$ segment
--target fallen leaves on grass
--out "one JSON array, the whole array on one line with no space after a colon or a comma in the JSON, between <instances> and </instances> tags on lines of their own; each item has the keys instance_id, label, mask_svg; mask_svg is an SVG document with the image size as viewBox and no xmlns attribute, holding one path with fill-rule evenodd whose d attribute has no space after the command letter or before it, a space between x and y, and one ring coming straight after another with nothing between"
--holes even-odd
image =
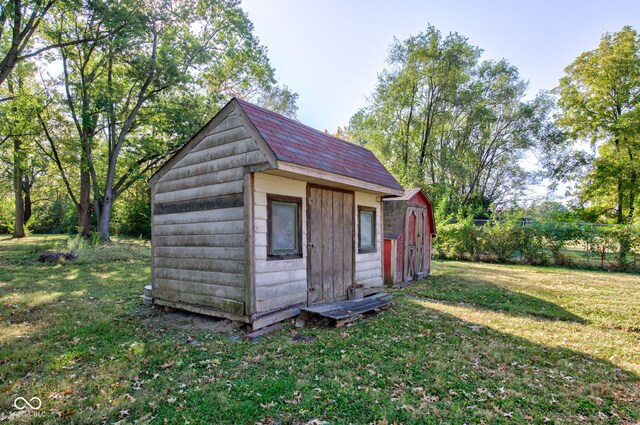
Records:
<instances>
[{"instance_id":1,"label":"fallen leaves on grass","mask_svg":"<svg viewBox=\"0 0 640 425\"><path fill-rule=\"evenodd\" d=\"M171 367L175 364L175 362L174 360L170 360L160 366L161 368L166 370L167 369Z\"/></svg>"},{"instance_id":2,"label":"fallen leaves on grass","mask_svg":"<svg viewBox=\"0 0 640 425\"><path fill-rule=\"evenodd\" d=\"M62 391L50 393L49 398L54 399L61 399L72 394L74 392L70 389L66 389Z\"/></svg>"},{"instance_id":3,"label":"fallen leaves on grass","mask_svg":"<svg viewBox=\"0 0 640 425\"><path fill-rule=\"evenodd\" d=\"M75 410L71 409L67 409L67 410L60 412L59 415L60 418L66 418L74 414L75 414Z\"/></svg>"},{"instance_id":4,"label":"fallen leaves on grass","mask_svg":"<svg viewBox=\"0 0 640 425\"><path fill-rule=\"evenodd\" d=\"M268 403L260 403L260 406L264 409L269 409L267 408L275 407L277 404L273 401L272 401Z\"/></svg>"}]
</instances>

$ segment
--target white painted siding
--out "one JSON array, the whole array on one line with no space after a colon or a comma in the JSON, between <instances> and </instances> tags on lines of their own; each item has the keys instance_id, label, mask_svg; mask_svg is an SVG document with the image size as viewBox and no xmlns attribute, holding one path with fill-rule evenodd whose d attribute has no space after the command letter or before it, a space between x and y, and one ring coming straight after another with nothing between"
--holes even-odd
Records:
<instances>
[{"instance_id":1,"label":"white painted siding","mask_svg":"<svg viewBox=\"0 0 640 425\"><path fill-rule=\"evenodd\" d=\"M355 282L363 284L365 288L383 287L382 264L382 245L383 241L382 234L382 226L380 202L377 201L377 196L360 192L355 192L355 199L356 234L356 247ZM357 245L359 228L357 210L358 206L364 206L376 208L376 252L359 254Z\"/></svg>"},{"instance_id":2,"label":"white painted siding","mask_svg":"<svg viewBox=\"0 0 640 425\"><path fill-rule=\"evenodd\" d=\"M302 181L276 176L264 173L256 173L254 181L254 226L255 248L255 285L256 307L257 313L262 313L283 308L307 301L307 251L306 183ZM302 250L303 258L267 261L267 194L283 195L302 198Z\"/></svg>"}]
</instances>

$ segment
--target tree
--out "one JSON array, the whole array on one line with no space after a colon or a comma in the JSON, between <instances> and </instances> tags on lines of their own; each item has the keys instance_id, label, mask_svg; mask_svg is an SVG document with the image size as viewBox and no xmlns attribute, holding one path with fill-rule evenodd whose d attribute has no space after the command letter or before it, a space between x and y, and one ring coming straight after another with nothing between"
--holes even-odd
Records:
<instances>
[{"instance_id":1,"label":"tree","mask_svg":"<svg viewBox=\"0 0 640 425\"><path fill-rule=\"evenodd\" d=\"M0 103L0 132L3 136L0 144L0 148L6 146L4 162L7 166L8 172L13 183L14 203L14 215L13 236L17 238L25 237L25 226L31 216L32 205L31 198L31 190L36 176L41 168L38 158L34 156L33 151L35 146L33 142L40 136L41 132L37 124L36 117L43 106L39 85L34 79L35 69L31 64L21 63L6 81L6 88L0 90L0 94L10 100Z\"/></svg>"},{"instance_id":2,"label":"tree","mask_svg":"<svg viewBox=\"0 0 640 425\"><path fill-rule=\"evenodd\" d=\"M35 0L31 1L15 0L6 0L1 2L0 19L0 48L2 48L2 54L0 62L0 85L5 81L17 63L26 58L23 54L29 43L33 37L42 21L54 4L54 0Z\"/></svg>"},{"instance_id":3,"label":"tree","mask_svg":"<svg viewBox=\"0 0 640 425\"><path fill-rule=\"evenodd\" d=\"M559 97L558 104L562 112L557 123L567 134L569 143L575 144L580 141L588 141L597 152L597 156L589 161L588 168L579 185L579 196L585 201L601 205L603 214L614 209L616 223L632 222L638 200L638 173L640 169L640 74L640 38L635 30L628 26L618 32L604 34L598 47L582 54L566 68L557 90Z\"/></svg>"},{"instance_id":4,"label":"tree","mask_svg":"<svg viewBox=\"0 0 640 425\"><path fill-rule=\"evenodd\" d=\"M52 99L63 97L64 101L58 105L70 119L79 142L80 194L73 202L77 204L84 235L90 231L88 191L93 193L93 210L96 214L101 240L109 241L113 204L126 190L139 181L163 159L181 146L229 96L261 97L281 109L295 113L295 94L277 86L264 49L253 35L250 22L235 0L200 0L195 4L189 1L168 0L159 3L121 2L116 3L95 1L80 10L72 26L62 16L48 33L51 40L93 39L86 43L61 47L59 51L63 69L60 80L64 93L53 93ZM63 163L55 159L58 146L73 146L63 130L61 137L54 137L60 130L53 129L42 119L48 135L47 154L58 163L61 174L65 174ZM72 185L66 182L72 197Z\"/></svg>"},{"instance_id":5,"label":"tree","mask_svg":"<svg viewBox=\"0 0 640 425\"><path fill-rule=\"evenodd\" d=\"M390 50L389 62L390 68L383 71L368 105L352 117L349 128L349 138L370 147L405 186L426 186L437 204L444 200L447 214L460 212L480 217L490 214L490 209L498 207L517 196L528 182L529 176L519 165L520 160L537 142L543 131L549 109L547 97L542 95L530 102L523 101L526 85L520 78L517 69L504 60L480 62L481 49L470 45L465 37L455 33L444 36L431 25L427 31L402 42L395 40Z\"/></svg>"},{"instance_id":6,"label":"tree","mask_svg":"<svg viewBox=\"0 0 640 425\"><path fill-rule=\"evenodd\" d=\"M71 7L75 2L68 2L61 0L0 0L0 86L6 80L17 64L21 62L35 57L47 51L61 47L80 44L92 40L88 38L80 38L63 41L53 41L49 43L40 43L35 47L34 39L43 40L38 36L41 28L56 6L63 11L67 7ZM0 101L6 101L12 97L0 98Z\"/></svg>"},{"instance_id":7,"label":"tree","mask_svg":"<svg viewBox=\"0 0 640 425\"><path fill-rule=\"evenodd\" d=\"M258 104L263 107L272 111L294 119L296 118L296 114L298 107L295 105L298 98L298 94L292 91L286 86L281 88L276 86L259 96L258 100Z\"/></svg>"},{"instance_id":8,"label":"tree","mask_svg":"<svg viewBox=\"0 0 640 425\"><path fill-rule=\"evenodd\" d=\"M96 171L92 161L93 151L96 143L95 139L99 131L98 120L103 108L101 101L104 84L104 68L106 59L104 52L108 37L121 39L120 34L136 29L136 14L127 9L132 5L125 2L111 5L97 1L88 4L80 3L76 6L58 10L45 32L48 41L53 45L57 45L62 69L61 82L62 92L58 92L54 81L48 82L55 89L49 93L51 106L47 113L39 115L39 120L45 134L48 146L40 145L41 149L57 166L70 198L76 207L78 222L77 226L83 237L88 238L92 230L92 210L91 187L93 175L94 189L97 184ZM77 189L69 182L68 169L77 169L79 182ZM73 162L65 167L63 160L63 146L68 151L80 154L66 156ZM65 128L60 125L70 121L78 137L74 139ZM73 40L86 40L82 43L74 43Z\"/></svg>"}]
</instances>

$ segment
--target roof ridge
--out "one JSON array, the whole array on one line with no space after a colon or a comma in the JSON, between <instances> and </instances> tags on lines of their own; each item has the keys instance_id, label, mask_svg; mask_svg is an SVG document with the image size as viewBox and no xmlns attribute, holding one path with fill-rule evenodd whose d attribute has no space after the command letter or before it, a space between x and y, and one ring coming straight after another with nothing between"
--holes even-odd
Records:
<instances>
[{"instance_id":1,"label":"roof ridge","mask_svg":"<svg viewBox=\"0 0 640 425\"><path fill-rule=\"evenodd\" d=\"M302 126L306 128L311 131L336 140L342 143L347 143L356 147L362 150L367 150L365 151L371 152L371 150L363 146L356 143L345 140L337 137L331 134L317 129L306 124L260 106L238 97L233 97L242 105L255 108L265 112L269 114L277 116L279 119L283 119L292 123L298 126Z\"/></svg>"},{"instance_id":2,"label":"roof ridge","mask_svg":"<svg viewBox=\"0 0 640 425\"><path fill-rule=\"evenodd\" d=\"M277 160L292 163L341 175L376 184L396 190L401 190L402 186L384 166L371 150L366 147L344 140L242 99L234 98L240 111L256 129L262 138L275 154Z\"/></svg>"}]
</instances>

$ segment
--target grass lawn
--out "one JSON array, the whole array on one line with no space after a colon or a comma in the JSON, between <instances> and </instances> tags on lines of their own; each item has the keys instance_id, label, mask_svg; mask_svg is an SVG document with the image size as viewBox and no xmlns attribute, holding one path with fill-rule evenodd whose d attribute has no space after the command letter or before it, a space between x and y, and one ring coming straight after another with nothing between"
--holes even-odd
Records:
<instances>
[{"instance_id":1,"label":"grass lawn","mask_svg":"<svg viewBox=\"0 0 640 425\"><path fill-rule=\"evenodd\" d=\"M640 419L640 275L544 268L436 261L430 278L409 288L391 291L395 299L389 311L342 329L284 327L254 343L187 328L161 326L164 312L142 305L143 286L150 283L149 244L144 242L123 243L108 247L81 250L75 263L38 264L38 254L48 249L64 250L69 240L62 237L32 237L24 241L0 240L0 421L91 423L306 423L313 420L346 423L638 423ZM35 415L13 408L15 397L42 398L42 410Z\"/></svg>"}]
</instances>

